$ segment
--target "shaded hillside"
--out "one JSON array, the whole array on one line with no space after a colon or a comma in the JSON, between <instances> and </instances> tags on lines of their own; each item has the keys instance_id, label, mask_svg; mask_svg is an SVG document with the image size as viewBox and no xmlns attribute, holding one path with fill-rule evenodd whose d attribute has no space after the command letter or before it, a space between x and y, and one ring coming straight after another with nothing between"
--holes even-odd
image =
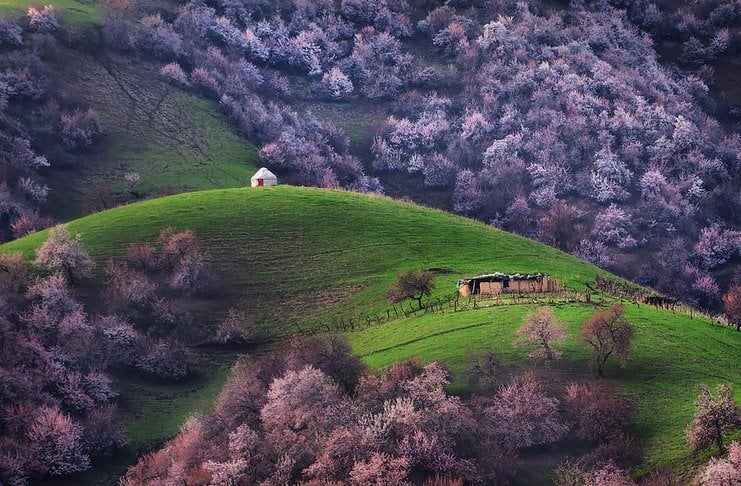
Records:
<instances>
[{"instance_id":1,"label":"shaded hillside","mask_svg":"<svg viewBox=\"0 0 741 486\"><path fill-rule=\"evenodd\" d=\"M100 264L109 256L122 256L129 243L154 241L162 228L170 226L194 231L208 253L213 257L224 297L250 308L256 322L275 328L289 329L291 320L312 320L338 312L385 310L383 292L393 281L398 272L411 268L440 268L446 271L437 277L439 295L449 295L454 292L456 278L490 271L523 272L546 271L573 288L584 289L584 284L594 282L594 275L605 273L571 256L542 244L467 219L380 197L365 196L347 192L280 186L265 190L235 189L198 192L145 201L94 214L69 223L70 231L82 233L83 243ZM46 237L46 231L1 246L3 251L22 251L30 257L35 249ZM198 312L213 322L226 312L221 302L206 302Z\"/></svg>"},{"instance_id":2,"label":"shaded hillside","mask_svg":"<svg viewBox=\"0 0 741 486\"><path fill-rule=\"evenodd\" d=\"M210 255L219 283L216 294L189 299L188 310L204 335L211 333L229 308L234 306L250 314L250 330L291 332L296 322L305 327L316 326L332 317L385 310L384 291L401 271L412 268L438 268L436 297L453 294L457 278L491 271L520 272L546 271L573 289L582 289L603 271L542 244L453 215L387 199L345 192L283 186L266 189L235 189L198 192L150 200L98 213L68 223L71 231L83 233L83 243L99 265L93 280L102 284L104 259L122 256L128 244L154 241L162 228L194 229L204 250ZM635 358L624 372L609 368L610 381L626 396L638 402L635 428L648 445L647 466L671 465L689 467L682 434L699 382L738 381L740 335L730 329L718 327L699 317L691 318L644 306L628 306L628 314L638 327ZM510 347L513 330L533 307L527 305L424 316L374 327L350 336L356 349L373 367L383 367L413 355L445 362L457 373L463 370L469 354L489 346L500 352L507 363L519 366L525 357ZM116 464L101 464L88 479L106 484L137 455L171 436L191 412L209 404L224 379L223 365L232 364L234 353L204 350L206 359L201 362L201 378L191 383L174 387L133 378L118 378L131 446ZM564 365L553 369L553 387L587 375L586 350L576 342L576 327L592 312L596 303L560 305L555 312L570 324ZM43 231L0 247L3 252L21 251L29 258L47 235ZM455 391L467 390L458 373L454 386ZM712 356L713 370L708 372L708 356ZM89 302L92 310L101 303Z\"/></svg>"},{"instance_id":3,"label":"shaded hillside","mask_svg":"<svg viewBox=\"0 0 741 486\"><path fill-rule=\"evenodd\" d=\"M711 324L705 319L627 303L625 312L638 329L634 346L635 351L626 368L621 370L615 365L609 370L607 382L636 405L633 429L646 448L643 471L669 466L687 475L708 456L693 457L686 445L685 430L693 415L695 398L700 384L735 383L737 397L741 397L739 374L741 367L741 336L732 329ZM453 314L433 315L399 321L350 334L353 347L370 366L383 368L411 356L418 356L425 361L445 362L454 372L453 390L465 393L475 389L467 381L465 372L471 364L470 357L480 355L488 349L493 349L505 365L524 369L531 364L523 350L513 347L516 329L521 325L523 317L534 310L535 305L497 307ZM563 359L551 368L537 371L556 394L570 383L590 377L589 350L579 340L580 327L593 311L592 305L558 304L552 309L568 326Z\"/></svg>"},{"instance_id":4,"label":"shaded hillside","mask_svg":"<svg viewBox=\"0 0 741 486\"><path fill-rule=\"evenodd\" d=\"M50 194L49 211L60 219L68 219L116 205L131 200L124 177L126 173L135 172L142 178L135 189L138 198L192 190L244 186L255 171L258 157L256 147L235 134L226 119L212 102L182 91L164 82L154 64L117 54L101 52L95 55L62 47L52 62L54 84L65 97L80 101L98 112L104 135L102 142L94 153L80 155L76 166L52 172L48 177L54 190Z\"/></svg>"}]
</instances>

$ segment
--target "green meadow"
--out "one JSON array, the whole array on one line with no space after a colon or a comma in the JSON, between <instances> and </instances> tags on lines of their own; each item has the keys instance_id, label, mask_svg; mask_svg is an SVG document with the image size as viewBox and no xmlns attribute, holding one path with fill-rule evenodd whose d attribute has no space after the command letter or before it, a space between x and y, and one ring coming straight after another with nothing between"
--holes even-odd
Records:
<instances>
[{"instance_id":1,"label":"green meadow","mask_svg":"<svg viewBox=\"0 0 741 486\"><path fill-rule=\"evenodd\" d=\"M569 288L581 291L604 271L551 247L454 215L382 197L318 189L282 186L259 189L242 188L204 191L153 199L97 213L69 222L69 230L82 234L82 241L101 267L108 256L121 257L129 243L154 241L162 228L193 229L211 258L219 281L218 297L197 299L191 310L204 326L216 325L232 305L248 311L257 326L274 333L289 333L297 323L303 328L318 327L334 317L386 312L384 292L401 271L414 268L435 269L437 287L432 298L452 295L457 278L488 272L547 272ZM635 404L634 432L645 446L645 463L639 471L670 465L684 472L707 457L691 458L683 438L700 382L713 385L723 381L739 384L741 365L741 334L701 317L625 303L626 314L637 327L633 355L626 368L609 367L604 381ZM492 347L509 369L515 371L530 367L525 351L513 346L514 331L534 305L508 305L475 310L421 315L373 326L348 334L354 349L373 368L380 369L415 355L424 361L441 361L452 370L451 392L465 394L475 392L463 376L470 356ZM144 450L170 437L190 414L208 405L218 392L234 355L213 356L199 383L176 390L125 381L123 385L139 409L126 424L133 445ZM574 380L591 379L587 348L578 340L580 325L600 305L607 305L598 298L589 303L565 303L554 305L554 313L568 325L568 337L563 346L563 359L556 365L541 372L555 393ZM44 231L1 246L0 252L22 252L29 260L47 235ZM103 277L99 269L93 283Z\"/></svg>"}]
</instances>

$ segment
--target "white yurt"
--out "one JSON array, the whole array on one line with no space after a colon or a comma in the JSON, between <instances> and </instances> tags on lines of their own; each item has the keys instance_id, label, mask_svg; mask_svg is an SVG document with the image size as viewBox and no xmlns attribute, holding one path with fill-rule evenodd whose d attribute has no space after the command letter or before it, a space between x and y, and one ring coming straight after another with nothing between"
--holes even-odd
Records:
<instances>
[{"instance_id":1,"label":"white yurt","mask_svg":"<svg viewBox=\"0 0 741 486\"><path fill-rule=\"evenodd\" d=\"M276 186L278 183L276 175L274 174L266 168L262 167L252 176L251 181L251 187Z\"/></svg>"}]
</instances>

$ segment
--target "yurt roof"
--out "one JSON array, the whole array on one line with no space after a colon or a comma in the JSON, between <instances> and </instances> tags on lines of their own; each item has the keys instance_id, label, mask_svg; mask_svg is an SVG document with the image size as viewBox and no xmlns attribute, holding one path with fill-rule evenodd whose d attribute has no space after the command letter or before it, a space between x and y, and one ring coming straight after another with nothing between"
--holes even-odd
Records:
<instances>
[{"instance_id":1,"label":"yurt roof","mask_svg":"<svg viewBox=\"0 0 741 486\"><path fill-rule=\"evenodd\" d=\"M260 179L266 179L277 180L277 178L275 174L274 174L266 168L262 167L253 175L251 179L253 180Z\"/></svg>"}]
</instances>

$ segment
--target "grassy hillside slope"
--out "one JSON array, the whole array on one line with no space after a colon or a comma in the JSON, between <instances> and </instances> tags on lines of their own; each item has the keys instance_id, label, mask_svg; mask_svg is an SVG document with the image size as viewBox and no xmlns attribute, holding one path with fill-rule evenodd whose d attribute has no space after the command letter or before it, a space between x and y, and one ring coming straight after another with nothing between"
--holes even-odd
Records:
<instances>
[{"instance_id":1,"label":"grassy hillside slope","mask_svg":"<svg viewBox=\"0 0 741 486\"><path fill-rule=\"evenodd\" d=\"M69 223L70 230L82 233L83 242L102 268L105 257L122 255L129 243L154 240L162 227L191 228L212 257L220 285L218 297L197 300L189 311L206 326L215 325L232 305L248 310L256 326L289 331L295 323L313 327L333 316L383 311L387 306L382 295L400 271L413 268L438 268L436 296L455 293L455 279L485 272L547 272L572 288L581 289L603 271L553 248L450 214L384 198L337 191L281 186L273 188L211 190L149 200L87 216ZM647 457L650 465L689 465L683 437L698 383L737 382L741 365L741 334L706 321L648 307L627 305L627 312L637 325L636 353L627 370L608 369L609 381L637 403L636 431L648 446ZM463 371L468 353L493 346L510 365L525 366L525 352L511 347L514 330L532 307L524 305L430 315L392 322L350 334L355 349L373 367L383 367L412 355L447 362L455 372ZM126 384L125 396L141 409L127 426L134 446L142 449L174 433L190 409L207 400L224 380L224 371L217 371L189 390L150 390L139 384ZM570 325L563 363L549 371L548 379L556 388L588 374L586 349L578 343L578 328L597 304L561 304L555 312ZM20 251L30 258L47 235L43 232L0 246L0 252ZM164 396L178 413L166 417L158 401ZM466 384L458 373L453 391L467 392ZM230 361L231 354L214 358L213 369Z\"/></svg>"},{"instance_id":2,"label":"grassy hillside slope","mask_svg":"<svg viewBox=\"0 0 741 486\"><path fill-rule=\"evenodd\" d=\"M684 432L694 413L694 400L702 383L714 386L721 382L736 383L736 397L741 399L741 335L733 329L711 324L705 319L625 302L626 314L637 329L634 345L634 353L626 368L621 370L615 363L607 370L604 382L617 388L620 394L635 403L634 433L646 447L646 470L666 465L683 472L707 460L707 456L692 457L687 447ZM428 315L381 325L350 335L354 349L373 367L382 368L411 356L417 356L425 361L441 361L449 365L454 377L452 391L466 393L469 388L464 372L469 365L468 357L489 348L494 350L505 365L519 369L529 365L526 351L513 346L515 331L521 324L524 316L534 310L535 306L520 305L489 308L457 313ZM572 381L592 378L589 362L589 349L579 341L580 326L594 310L593 305L577 304L561 304L554 307L554 314L567 324L567 340L561 348L564 353L562 360L551 368L541 370L542 378L556 394L561 394L565 385Z\"/></svg>"},{"instance_id":3,"label":"grassy hillside slope","mask_svg":"<svg viewBox=\"0 0 741 486\"><path fill-rule=\"evenodd\" d=\"M154 241L161 228L169 226L193 229L214 261L223 297L204 302L200 314L207 320L219 319L225 312L223 299L251 310L256 322L277 328L288 328L292 321L316 320L341 313L385 310L383 292L401 271L412 268L439 268L446 271L437 275L439 296L456 292L455 280L463 276L492 271L517 272L546 271L567 284L582 289L585 282L593 282L600 270L571 256L542 244L457 216L379 197L365 196L347 192L280 186L276 188L253 189L247 188L195 192L146 201L94 214L68 223L71 230L82 233L84 244L101 264L108 256L122 255L130 242ZM1 246L1 251L22 251L31 258L35 249L46 237L45 231Z\"/></svg>"},{"instance_id":4,"label":"grassy hillside slope","mask_svg":"<svg viewBox=\"0 0 741 486\"><path fill-rule=\"evenodd\" d=\"M112 191L119 201L125 195L126 187L123 177L128 172L138 172L142 178L137 190L141 197L150 197L158 194L243 186L255 172L259 157L257 147L235 134L231 125L214 102L173 87L161 78L156 64L115 53L100 52L94 56L81 51L61 47L50 67L54 72L54 89L67 99L78 100L85 106L91 107L99 114L104 136L94 152L80 154L75 168L50 173L52 191L48 209L59 219L70 219L104 208L99 193L103 189Z\"/></svg>"},{"instance_id":5,"label":"grassy hillside slope","mask_svg":"<svg viewBox=\"0 0 741 486\"><path fill-rule=\"evenodd\" d=\"M52 5L59 11L66 25L71 26L87 26L99 23L101 16L101 8L100 3L96 0L58 0L43 2L31 2L28 0L0 0L0 11L12 18L18 18L24 16L29 5L37 6Z\"/></svg>"}]
</instances>

